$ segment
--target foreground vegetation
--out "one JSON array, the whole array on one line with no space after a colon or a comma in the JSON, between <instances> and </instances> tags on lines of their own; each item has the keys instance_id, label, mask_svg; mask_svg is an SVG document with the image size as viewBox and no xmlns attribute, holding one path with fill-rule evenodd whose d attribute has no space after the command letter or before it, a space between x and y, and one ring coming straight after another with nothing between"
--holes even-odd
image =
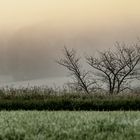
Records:
<instances>
[{"instance_id":1,"label":"foreground vegetation","mask_svg":"<svg viewBox=\"0 0 140 140\"><path fill-rule=\"evenodd\" d=\"M54 140L71 140L69 139L78 140L106 140L104 139L111 140L139 140L140 138L140 112L76 112L60 111L56 112L34 111L13 111L9 112L5 111L1 111L3 112L0 112L0 139L5 140L5 139L14 140L47 140L45 139Z\"/></svg>"},{"instance_id":2,"label":"foreground vegetation","mask_svg":"<svg viewBox=\"0 0 140 140\"><path fill-rule=\"evenodd\" d=\"M70 93L65 91L57 92L54 90L45 88L37 87L32 87L34 88L30 88L14 89L15 88L1 89L0 92L0 110L98 110L110 111L115 110L140 110L140 94L138 93L134 93L122 94L112 95L105 93L99 93L87 94L75 92L74 93Z\"/></svg>"}]
</instances>

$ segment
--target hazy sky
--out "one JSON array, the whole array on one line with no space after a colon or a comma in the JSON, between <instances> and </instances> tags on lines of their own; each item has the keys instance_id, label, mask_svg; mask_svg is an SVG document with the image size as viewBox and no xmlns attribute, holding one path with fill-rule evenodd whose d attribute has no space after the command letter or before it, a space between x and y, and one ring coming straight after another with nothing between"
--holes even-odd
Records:
<instances>
[{"instance_id":1,"label":"hazy sky","mask_svg":"<svg viewBox=\"0 0 140 140\"><path fill-rule=\"evenodd\" d=\"M86 27L86 29L95 26L94 28L100 27L104 29L105 27L108 28L114 27L118 28L121 26L130 26L130 24L134 25L139 24L140 20L140 1L138 0L23 0L0 0L0 8L1 28L15 29L24 26L31 26L35 24L46 24L51 25L57 27L65 28L69 27L73 29L78 28L76 27L81 28Z\"/></svg>"},{"instance_id":2,"label":"hazy sky","mask_svg":"<svg viewBox=\"0 0 140 140\"><path fill-rule=\"evenodd\" d=\"M53 62L61 55L61 50L64 45L79 50L84 53L94 52L97 49L103 49L108 47L112 47L115 41L124 41L128 42L133 41L140 35L140 0L0 0L0 67L0 75L6 75L10 76L15 80L21 80L55 76L63 75L60 68ZM54 70L57 68L57 71Z\"/></svg>"}]
</instances>

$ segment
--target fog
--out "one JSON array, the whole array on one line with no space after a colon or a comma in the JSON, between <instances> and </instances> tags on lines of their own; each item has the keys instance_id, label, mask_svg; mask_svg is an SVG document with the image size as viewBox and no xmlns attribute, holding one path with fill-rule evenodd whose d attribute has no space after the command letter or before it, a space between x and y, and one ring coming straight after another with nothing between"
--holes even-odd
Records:
<instances>
[{"instance_id":1,"label":"fog","mask_svg":"<svg viewBox=\"0 0 140 140\"><path fill-rule=\"evenodd\" d=\"M138 32L140 32L133 27L131 27L127 33L120 31L113 29L110 31L106 30L98 31L70 31L68 30L63 32L54 30L49 28L39 28L35 26L33 27L25 27L18 30L12 35L3 37L1 37L0 42L1 49L0 52L0 75L7 75L11 77L14 81L21 80L27 80L41 78L65 76L64 69L57 65L55 61L61 57L62 57L62 50L64 45L70 48L75 48L80 56L85 56L85 54L94 54L95 51L107 48L111 48L116 41L124 41L128 42L135 41L137 37ZM131 30L135 30L135 32L131 32Z\"/></svg>"},{"instance_id":2,"label":"fog","mask_svg":"<svg viewBox=\"0 0 140 140\"><path fill-rule=\"evenodd\" d=\"M22 2L18 2L15 0L11 2L7 0L4 2L0 1L0 8L2 8L0 11L0 16L4 19L0 21L0 79L1 83L6 82L10 82L42 79L64 77L69 76L66 70L57 65L55 61L61 57L62 57L62 50L64 46L78 50L78 55L83 56L90 54L94 54L98 50L102 50L108 48L112 48L115 41L123 41L128 43L136 41L136 38L140 36L140 11L138 6L139 1L132 0L123 2L112 2L111 0L107 0L107 2L103 2L95 0L91 1L87 0L87 2L78 0L75 4L73 0L72 2L65 2L62 0L60 2L53 0L52 2L41 0L40 2L36 0L34 4L32 0Z\"/></svg>"}]
</instances>

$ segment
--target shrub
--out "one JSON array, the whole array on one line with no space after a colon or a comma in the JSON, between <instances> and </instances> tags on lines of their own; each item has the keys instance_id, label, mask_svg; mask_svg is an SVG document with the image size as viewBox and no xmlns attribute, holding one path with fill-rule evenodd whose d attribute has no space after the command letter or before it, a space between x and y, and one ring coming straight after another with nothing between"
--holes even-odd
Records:
<instances>
[{"instance_id":1,"label":"shrub","mask_svg":"<svg viewBox=\"0 0 140 140\"><path fill-rule=\"evenodd\" d=\"M97 93L96 94L92 94L74 93L63 93L55 92L50 93L48 89L47 88L43 89L38 87L39 88L31 88L13 89L15 88L1 89L0 92L0 110L103 110L107 111L116 110L140 110L140 95L139 93L135 94L123 94L113 95Z\"/></svg>"}]
</instances>

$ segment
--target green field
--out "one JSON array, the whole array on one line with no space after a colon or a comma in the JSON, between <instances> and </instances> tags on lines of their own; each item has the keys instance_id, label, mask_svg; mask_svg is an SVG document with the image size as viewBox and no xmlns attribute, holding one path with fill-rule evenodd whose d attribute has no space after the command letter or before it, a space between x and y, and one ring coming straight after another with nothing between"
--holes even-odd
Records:
<instances>
[{"instance_id":1,"label":"green field","mask_svg":"<svg viewBox=\"0 0 140 140\"><path fill-rule=\"evenodd\" d=\"M68 140L66 139L73 140L107 140L139 140L140 138L140 112L133 112L135 111L129 112L93 112L89 112L83 111L79 112L73 111L72 112L68 111L32 111L1 111L0 114L0 139L3 140L24 140L22 139L31 140Z\"/></svg>"}]
</instances>

